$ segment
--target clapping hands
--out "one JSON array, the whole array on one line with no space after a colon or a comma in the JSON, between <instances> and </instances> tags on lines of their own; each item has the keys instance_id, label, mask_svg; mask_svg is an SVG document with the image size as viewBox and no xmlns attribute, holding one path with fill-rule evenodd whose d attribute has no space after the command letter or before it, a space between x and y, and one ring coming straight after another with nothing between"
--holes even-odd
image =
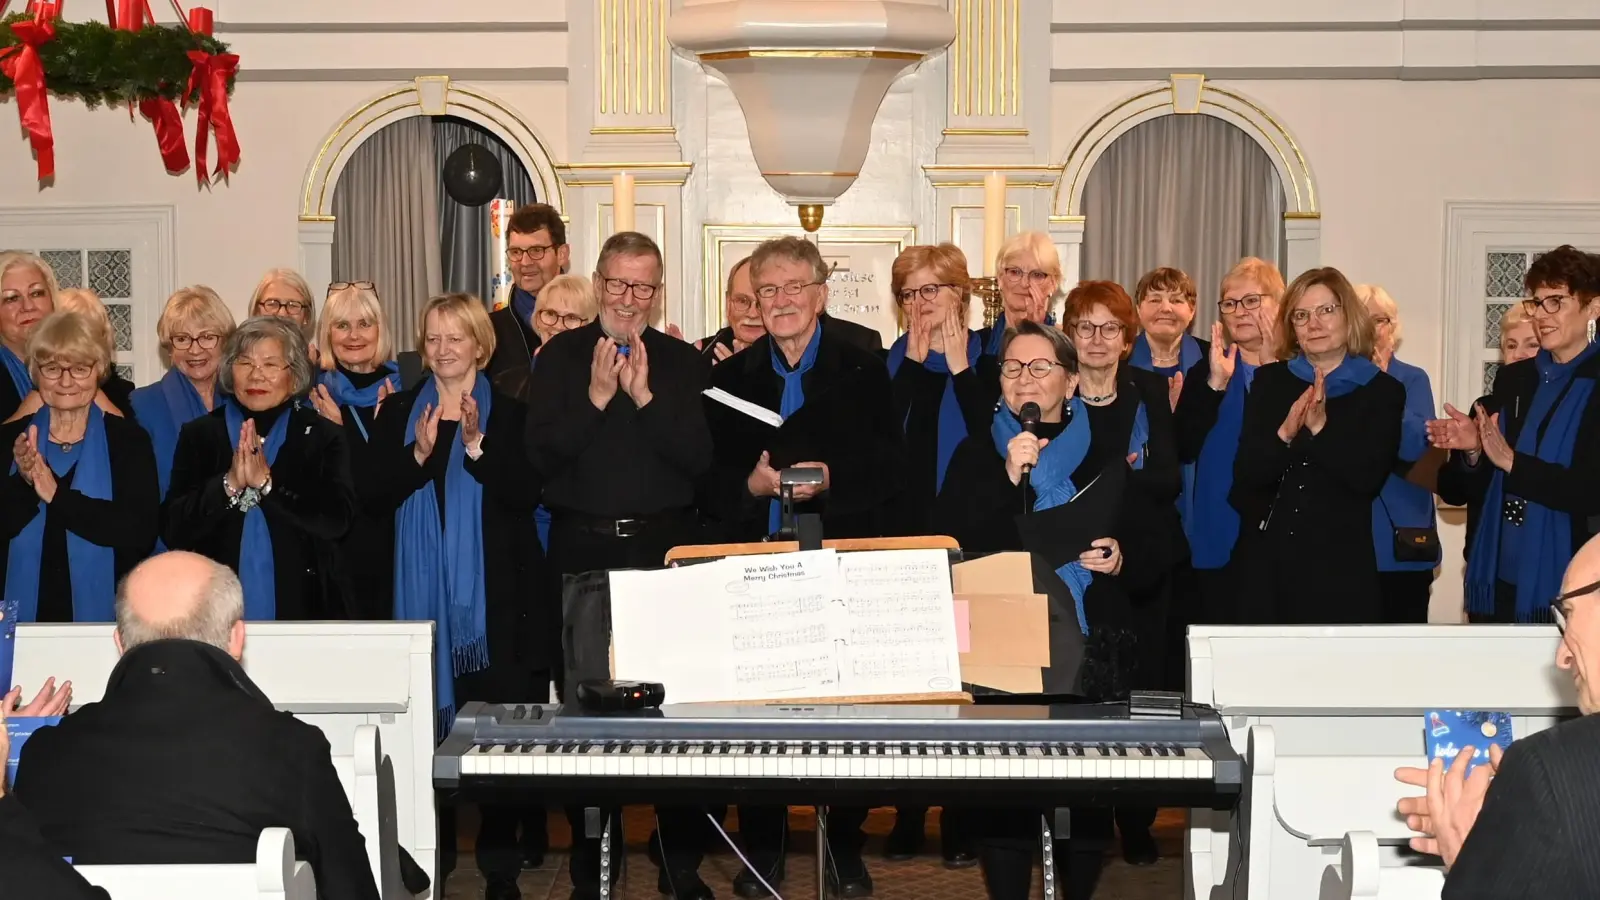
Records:
<instances>
[{"instance_id":1,"label":"clapping hands","mask_svg":"<svg viewBox=\"0 0 1600 900\"><path fill-rule=\"evenodd\" d=\"M52 502L55 494L57 485L54 473L39 451L37 438L38 434L37 426L30 425L26 431L18 436L13 447L13 453L18 473L26 483L32 486L40 500L46 503Z\"/></svg>"},{"instance_id":2,"label":"clapping hands","mask_svg":"<svg viewBox=\"0 0 1600 900\"><path fill-rule=\"evenodd\" d=\"M1395 778L1405 784L1426 789L1425 796L1402 798L1397 805L1398 812L1405 817L1407 827L1421 835L1410 840L1410 847L1419 852L1442 857L1447 870L1452 866L1480 811L1488 788L1501 764L1503 753L1499 745L1490 744L1488 764L1476 767L1469 777L1466 771L1477 750L1471 746L1462 747L1446 770L1443 759L1434 759L1427 769L1406 767L1396 770Z\"/></svg>"}]
</instances>

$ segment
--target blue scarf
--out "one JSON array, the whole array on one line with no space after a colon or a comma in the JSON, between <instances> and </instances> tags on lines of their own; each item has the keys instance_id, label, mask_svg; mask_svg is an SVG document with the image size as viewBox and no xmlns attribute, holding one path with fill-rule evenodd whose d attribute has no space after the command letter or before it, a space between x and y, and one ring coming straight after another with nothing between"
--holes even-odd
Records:
<instances>
[{"instance_id":1,"label":"blue scarf","mask_svg":"<svg viewBox=\"0 0 1600 900\"><path fill-rule=\"evenodd\" d=\"M1236 357L1235 370L1225 391L1215 422L1206 437L1195 465L1196 474L1193 496L1193 517L1186 521L1191 525L1189 536L1193 568L1203 570L1221 569L1228 564L1239 533L1240 517L1229 501L1246 400L1257 368Z\"/></svg>"},{"instance_id":2,"label":"blue scarf","mask_svg":"<svg viewBox=\"0 0 1600 900\"><path fill-rule=\"evenodd\" d=\"M816 327L799 362L792 371L788 369L775 341L770 341L771 363L774 370L783 381L779 413L786 420L801 408L805 402L803 376L810 371L815 362L822 333L821 327ZM776 498L769 503L769 533L777 532L781 524L781 500Z\"/></svg>"},{"instance_id":3,"label":"blue scarf","mask_svg":"<svg viewBox=\"0 0 1600 900\"><path fill-rule=\"evenodd\" d=\"M403 502L397 514L394 611L396 621L431 621L435 623L435 670L439 735L447 731L455 712L454 677L488 667L486 591L483 573L484 539L482 523L483 487L465 468L466 452L458 432L450 447L445 479L445 507L442 530L435 483L430 479ZM439 405L438 382L430 375L417 393L404 433L412 435L424 407ZM480 430L488 431L492 399L489 379L480 372L471 392L479 411Z\"/></svg>"},{"instance_id":4,"label":"blue scarf","mask_svg":"<svg viewBox=\"0 0 1600 900\"><path fill-rule=\"evenodd\" d=\"M1083 461L1089 449L1091 436L1087 410L1081 399L1075 396L1068 401L1070 420L1066 428L1040 451L1038 464L1031 470L1030 483L1036 494L1034 510L1039 511L1056 507L1071 500L1078 491L1070 477ZM1089 630L1084 607L1084 595L1094 575L1079 562L1074 560L1057 569L1056 573L1073 596L1078 622L1083 633L1087 635ZM1008 444L1023 429L1016 416L1002 402L995 414L991 427L991 439L1002 458L1006 457Z\"/></svg>"},{"instance_id":5,"label":"blue scarf","mask_svg":"<svg viewBox=\"0 0 1600 900\"><path fill-rule=\"evenodd\" d=\"M1573 552L1571 515L1528 501L1523 524L1505 536L1515 542L1516 571L1503 574L1499 572L1502 531L1506 526L1502 515L1505 473L1496 467L1486 492L1466 574L1466 605L1469 612L1482 614L1493 613L1496 580L1511 582L1516 588L1516 618L1519 622L1548 621L1547 603L1558 593L1560 581ZM1567 364L1556 363L1547 350L1541 350L1534 356L1539 382L1513 449L1560 466L1570 466L1580 425L1594 387L1594 378L1576 376L1577 368L1595 354L1598 344L1592 344ZM1539 440L1540 423L1547 419L1543 440ZM1508 423L1503 416L1500 423L1503 431Z\"/></svg>"},{"instance_id":6,"label":"blue scarf","mask_svg":"<svg viewBox=\"0 0 1600 900\"><path fill-rule=\"evenodd\" d=\"M356 388L344 372L337 367L331 371L325 371L319 376L318 383L325 387L336 404L349 410L357 428L364 440L370 440L366 427L354 410L375 408L378 404L380 388L387 383L391 391L396 390L398 383L391 378L398 375L398 364L391 361L379 367L389 375L362 388Z\"/></svg>"},{"instance_id":7,"label":"blue scarf","mask_svg":"<svg viewBox=\"0 0 1600 900\"><path fill-rule=\"evenodd\" d=\"M272 621L276 619L276 588L274 551L269 526L261 507L257 505L245 513L239 555L238 575L244 591L244 617L246 621ZM261 450L269 467L275 463L276 456L287 436L290 416L297 405L297 401L281 411L265 439ZM226 426L231 447L237 452L239 433L245 420L244 412L235 400L223 403ZM234 489L245 487L237 484Z\"/></svg>"},{"instance_id":8,"label":"blue scarf","mask_svg":"<svg viewBox=\"0 0 1600 900\"><path fill-rule=\"evenodd\" d=\"M19 357L8 348L0 344L0 361L3 361L5 369L10 376L16 388L19 399L24 398L33 391L34 387L28 367Z\"/></svg>"},{"instance_id":9,"label":"blue scarf","mask_svg":"<svg viewBox=\"0 0 1600 900\"><path fill-rule=\"evenodd\" d=\"M536 305L536 295L528 292L514 285L511 292L510 303L514 314L521 324L531 328L531 321Z\"/></svg>"},{"instance_id":10,"label":"blue scarf","mask_svg":"<svg viewBox=\"0 0 1600 900\"><path fill-rule=\"evenodd\" d=\"M967 427L958 401L955 395L953 377L946 377L938 413L936 460L936 492L942 488L949 462L955 449L967 435ZM890 348L887 359L889 374L893 377L904 362L909 335L902 335ZM929 350L922 365L927 371L948 376L950 371L945 354ZM981 352L981 341L978 333L969 329L967 348L969 365L975 364Z\"/></svg>"},{"instance_id":11,"label":"blue scarf","mask_svg":"<svg viewBox=\"0 0 1600 900\"><path fill-rule=\"evenodd\" d=\"M32 425L38 428L40 453L58 478L76 467L71 489L90 499L111 500L113 487L103 414L98 407L91 406L84 438L69 453L48 439L51 408L44 406L32 416ZM114 622L115 554L111 547L99 546L68 530L66 537L74 622ZM40 569L48 506L40 500L35 517L10 541L5 587L5 605L7 622L31 622L37 619L40 584ZM17 471L13 461L10 472Z\"/></svg>"},{"instance_id":12,"label":"blue scarf","mask_svg":"<svg viewBox=\"0 0 1600 900\"><path fill-rule=\"evenodd\" d=\"M1181 520L1186 533L1191 532L1196 510L1197 463L1188 463L1181 466L1182 488L1178 503ZM1178 372L1186 374L1200 359L1202 354L1199 341L1192 335L1185 333L1179 341L1180 357ZM1128 362L1130 366L1154 372L1155 368L1147 334L1142 333L1135 339Z\"/></svg>"},{"instance_id":13,"label":"blue scarf","mask_svg":"<svg viewBox=\"0 0 1600 900\"><path fill-rule=\"evenodd\" d=\"M1325 392L1327 397L1332 398L1343 396L1368 383L1381 371L1374 363L1364 357L1347 354L1338 366L1324 377ZM1303 381L1314 385L1316 377L1315 369L1302 353L1287 362L1289 371Z\"/></svg>"},{"instance_id":14,"label":"blue scarf","mask_svg":"<svg viewBox=\"0 0 1600 900\"><path fill-rule=\"evenodd\" d=\"M983 349L983 355L999 357L1004 335L1008 325L1005 313L1003 311L998 315L994 325L980 333L984 342ZM1048 313L1043 324L1054 327L1055 321L1053 313ZM976 363L975 357L971 362Z\"/></svg>"},{"instance_id":15,"label":"blue scarf","mask_svg":"<svg viewBox=\"0 0 1600 900\"><path fill-rule=\"evenodd\" d=\"M133 391L130 400L136 420L150 436L156 460L160 490L163 498L169 486L173 459L179 435L184 424L208 413L201 397L188 378L176 368L170 368L158 383Z\"/></svg>"}]
</instances>

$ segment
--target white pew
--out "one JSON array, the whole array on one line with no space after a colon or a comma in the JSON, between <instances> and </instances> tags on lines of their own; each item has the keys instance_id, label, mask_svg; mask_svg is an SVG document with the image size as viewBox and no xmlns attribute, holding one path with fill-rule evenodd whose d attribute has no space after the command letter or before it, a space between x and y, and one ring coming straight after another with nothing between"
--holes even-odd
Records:
<instances>
[{"instance_id":1,"label":"white pew","mask_svg":"<svg viewBox=\"0 0 1600 900\"><path fill-rule=\"evenodd\" d=\"M194 865L76 866L76 871L92 884L106 890L113 900L316 900L314 877L309 864L295 859L295 849L291 832L285 828L267 828L259 837L255 864L203 866Z\"/></svg>"},{"instance_id":2,"label":"white pew","mask_svg":"<svg viewBox=\"0 0 1600 900\"><path fill-rule=\"evenodd\" d=\"M357 725L376 725L392 771L396 813L394 827L399 846L405 847L437 886L438 840L432 774L435 723L431 622L258 622L248 623L244 670L277 707L323 730L335 758L354 756ZM49 676L73 681L73 709L99 699L118 658L112 640L112 624L22 624L18 626L13 681L32 691Z\"/></svg>"},{"instance_id":3,"label":"white pew","mask_svg":"<svg viewBox=\"0 0 1600 900\"><path fill-rule=\"evenodd\" d=\"M1426 764L1423 717L1430 709L1473 709L1511 712L1514 736L1521 738L1578 713L1571 679L1552 665L1558 637L1553 626L1419 626L1191 628L1189 634L1189 697L1219 709L1235 748L1246 758L1246 782L1237 812L1191 811L1186 843L1186 897L1197 900L1329 900L1438 897L1444 877L1436 861L1404 850L1412 834L1394 809L1397 799L1420 792L1393 780L1395 767Z\"/></svg>"}]
</instances>

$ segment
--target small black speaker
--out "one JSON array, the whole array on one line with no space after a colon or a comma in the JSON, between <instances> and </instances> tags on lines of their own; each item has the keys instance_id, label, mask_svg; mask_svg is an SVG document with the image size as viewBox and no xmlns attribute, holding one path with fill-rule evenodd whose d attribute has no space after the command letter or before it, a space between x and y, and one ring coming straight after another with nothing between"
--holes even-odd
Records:
<instances>
[{"instance_id":1,"label":"small black speaker","mask_svg":"<svg viewBox=\"0 0 1600 900\"><path fill-rule=\"evenodd\" d=\"M586 680L579 683L577 691L578 704L584 710L590 712L615 712L658 708L665 700L665 689L662 683L602 680Z\"/></svg>"}]
</instances>

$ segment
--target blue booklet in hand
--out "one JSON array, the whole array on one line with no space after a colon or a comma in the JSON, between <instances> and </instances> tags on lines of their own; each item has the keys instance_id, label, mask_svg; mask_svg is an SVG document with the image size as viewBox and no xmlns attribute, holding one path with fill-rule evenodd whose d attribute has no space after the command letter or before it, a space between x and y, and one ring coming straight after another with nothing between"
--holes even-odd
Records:
<instances>
[{"instance_id":1,"label":"blue booklet in hand","mask_svg":"<svg viewBox=\"0 0 1600 900\"><path fill-rule=\"evenodd\" d=\"M8 718L5 723L10 742L9 752L6 762L6 784L14 784L19 760L23 746L31 735L40 728L57 724L62 718L58 716L50 717L22 717Z\"/></svg>"},{"instance_id":2,"label":"blue booklet in hand","mask_svg":"<svg viewBox=\"0 0 1600 900\"><path fill-rule=\"evenodd\" d=\"M1502 751L1508 749L1513 739L1511 714L1503 712L1444 710L1427 712L1425 730L1429 760L1438 759L1446 760L1447 767L1463 747L1472 746L1475 750L1474 757L1467 764L1466 774L1470 775L1476 767L1488 763L1490 744L1499 745Z\"/></svg>"}]
</instances>

